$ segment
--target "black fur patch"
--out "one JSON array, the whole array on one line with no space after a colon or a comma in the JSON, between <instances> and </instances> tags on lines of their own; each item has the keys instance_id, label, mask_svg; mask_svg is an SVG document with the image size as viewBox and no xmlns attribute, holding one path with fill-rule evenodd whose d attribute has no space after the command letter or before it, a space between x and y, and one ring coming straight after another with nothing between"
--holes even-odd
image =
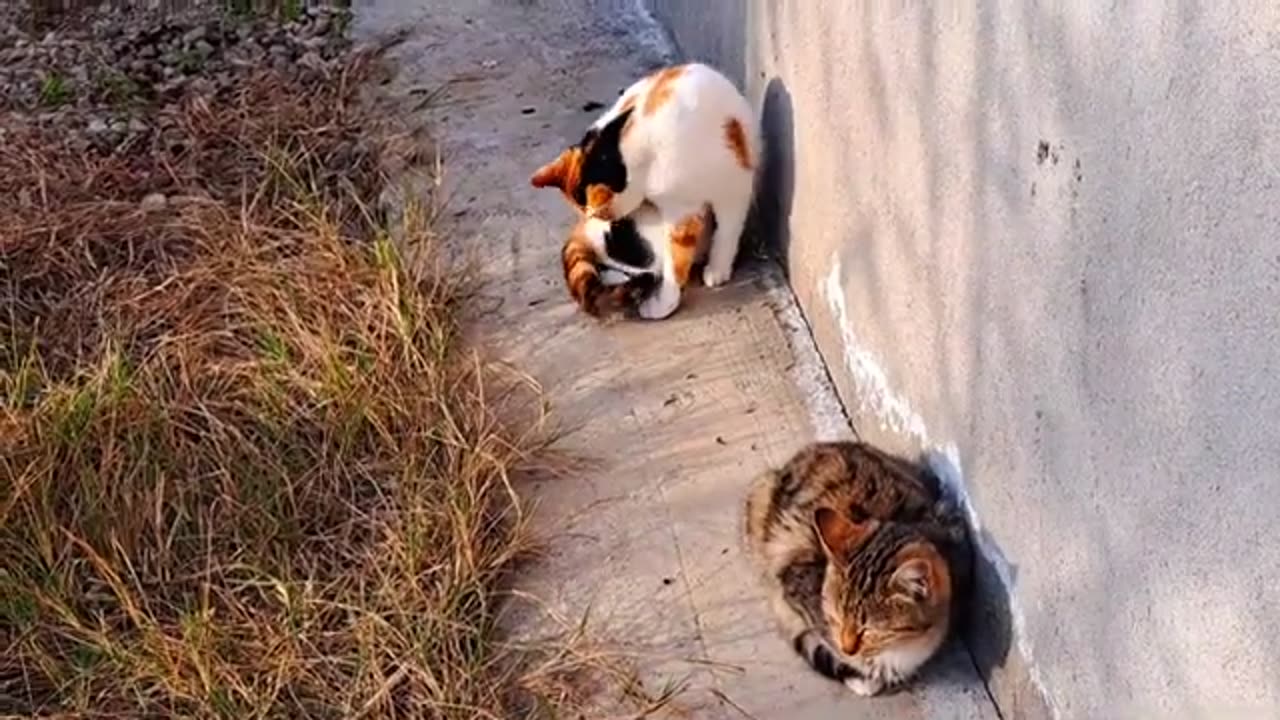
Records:
<instances>
[{"instance_id":1,"label":"black fur patch","mask_svg":"<svg viewBox=\"0 0 1280 720\"><path fill-rule=\"evenodd\" d=\"M786 565L777 575L779 583L784 589L788 603L800 611L802 615L808 615L803 609L807 598L821 597L827 563L825 556L810 562L794 561Z\"/></svg>"},{"instance_id":2,"label":"black fur patch","mask_svg":"<svg viewBox=\"0 0 1280 720\"><path fill-rule=\"evenodd\" d=\"M574 201L581 206L586 206L586 189L592 185L603 184L616 193L625 189L627 185L627 172L620 149L620 141L622 130L634 109L628 109L617 116L600 129L593 128L586 133L579 145L585 152L579 185L573 191Z\"/></svg>"},{"instance_id":3,"label":"black fur patch","mask_svg":"<svg viewBox=\"0 0 1280 720\"><path fill-rule=\"evenodd\" d=\"M815 671L828 678L842 682L848 678L861 676L859 672L835 656L827 645L819 639L813 631L807 631L796 636L793 642L793 646L797 653L804 657Z\"/></svg>"},{"instance_id":4,"label":"black fur patch","mask_svg":"<svg viewBox=\"0 0 1280 720\"><path fill-rule=\"evenodd\" d=\"M629 217L611 222L605 237L605 249L608 257L620 263L636 268L647 268L651 266L655 259L654 253L646 240L637 232L634 221Z\"/></svg>"},{"instance_id":5,"label":"black fur patch","mask_svg":"<svg viewBox=\"0 0 1280 720\"><path fill-rule=\"evenodd\" d=\"M633 317L638 317L638 305L656 290L660 282L660 278L655 274L646 272L631 276L627 282L628 296L631 305L628 309L628 314Z\"/></svg>"},{"instance_id":6,"label":"black fur patch","mask_svg":"<svg viewBox=\"0 0 1280 720\"><path fill-rule=\"evenodd\" d=\"M659 276L653 273L646 272L631 276L631 278L628 282L631 289L633 298L638 301L643 299L657 288L660 280Z\"/></svg>"}]
</instances>

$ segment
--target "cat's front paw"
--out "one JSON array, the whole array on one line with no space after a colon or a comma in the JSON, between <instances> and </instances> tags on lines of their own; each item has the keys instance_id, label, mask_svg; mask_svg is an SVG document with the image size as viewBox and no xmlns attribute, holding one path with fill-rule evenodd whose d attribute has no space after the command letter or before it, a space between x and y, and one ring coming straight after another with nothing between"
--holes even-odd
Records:
<instances>
[{"instance_id":1,"label":"cat's front paw","mask_svg":"<svg viewBox=\"0 0 1280 720\"><path fill-rule=\"evenodd\" d=\"M678 306L680 297L678 292L667 292L663 287L652 293L639 304L638 313L642 318L653 320L664 319L673 313Z\"/></svg>"},{"instance_id":2,"label":"cat's front paw","mask_svg":"<svg viewBox=\"0 0 1280 720\"><path fill-rule=\"evenodd\" d=\"M855 675L844 680L844 684L853 692L858 695L864 697L870 697L879 693L884 687L884 683L878 680Z\"/></svg>"},{"instance_id":3,"label":"cat's front paw","mask_svg":"<svg viewBox=\"0 0 1280 720\"><path fill-rule=\"evenodd\" d=\"M709 265L703 268L703 281L705 285L710 288L718 287L728 282L732 276L732 268L724 269L714 268Z\"/></svg>"}]
</instances>

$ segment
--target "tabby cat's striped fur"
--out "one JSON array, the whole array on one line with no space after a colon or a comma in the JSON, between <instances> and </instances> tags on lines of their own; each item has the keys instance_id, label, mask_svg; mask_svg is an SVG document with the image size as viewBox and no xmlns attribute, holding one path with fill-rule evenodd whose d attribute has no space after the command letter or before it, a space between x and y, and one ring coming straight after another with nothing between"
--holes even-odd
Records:
<instances>
[{"instance_id":1,"label":"tabby cat's striped fur","mask_svg":"<svg viewBox=\"0 0 1280 720\"><path fill-rule=\"evenodd\" d=\"M815 443L799 452L783 468L761 475L752 485L744 509L744 532L753 557L762 571L774 609L790 642L816 671L843 682L858 694L873 695L908 678L938 650L948 634L956 599L965 591L971 566L966 527L958 514L942 499L935 479L913 464L858 442Z\"/></svg>"}]
</instances>

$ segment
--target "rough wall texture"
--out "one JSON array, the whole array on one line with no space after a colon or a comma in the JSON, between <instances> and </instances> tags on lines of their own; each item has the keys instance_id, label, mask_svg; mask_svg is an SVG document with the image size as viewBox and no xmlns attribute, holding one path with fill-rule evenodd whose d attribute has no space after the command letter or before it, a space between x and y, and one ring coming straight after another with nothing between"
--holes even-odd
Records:
<instances>
[{"instance_id":1,"label":"rough wall texture","mask_svg":"<svg viewBox=\"0 0 1280 720\"><path fill-rule=\"evenodd\" d=\"M884 3L799 0L648 0L688 58L710 60L740 82L762 109L770 151L760 206L788 261L790 277L843 397L862 434L900 447L928 447L967 489L990 557L986 588L998 577L1012 589L1008 607L996 602L969 635L1007 717L1280 717L1280 525L1280 113L1280 2L1033 3L983 0L964 10L945 3Z\"/></svg>"}]
</instances>

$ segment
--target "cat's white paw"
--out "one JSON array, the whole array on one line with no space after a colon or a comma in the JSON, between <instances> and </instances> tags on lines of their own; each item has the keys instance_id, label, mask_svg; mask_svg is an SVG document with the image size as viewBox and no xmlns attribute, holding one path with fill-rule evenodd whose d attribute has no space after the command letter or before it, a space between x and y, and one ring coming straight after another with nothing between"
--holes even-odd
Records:
<instances>
[{"instance_id":1,"label":"cat's white paw","mask_svg":"<svg viewBox=\"0 0 1280 720\"><path fill-rule=\"evenodd\" d=\"M728 282L732 276L732 267L725 269L717 268L707 265L703 270L703 281L706 286L712 288L721 286Z\"/></svg>"},{"instance_id":2,"label":"cat's white paw","mask_svg":"<svg viewBox=\"0 0 1280 720\"><path fill-rule=\"evenodd\" d=\"M599 275L601 284L607 287L621 285L629 280L630 276L623 272L608 268L600 271Z\"/></svg>"},{"instance_id":3,"label":"cat's white paw","mask_svg":"<svg viewBox=\"0 0 1280 720\"><path fill-rule=\"evenodd\" d=\"M661 288L639 303L638 312L642 318L653 320L664 319L673 313L678 308L680 296L679 292L667 292L665 288Z\"/></svg>"},{"instance_id":4,"label":"cat's white paw","mask_svg":"<svg viewBox=\"0 0 1280 720\"><path fill-rule=\"evenodd\" d=\"M865 697L870 697L876 695L883 689L884 685L881 681L874 679L854 676L845 679L844 683L851 691L860 696Z\"/></svg>"}]
</instances>

